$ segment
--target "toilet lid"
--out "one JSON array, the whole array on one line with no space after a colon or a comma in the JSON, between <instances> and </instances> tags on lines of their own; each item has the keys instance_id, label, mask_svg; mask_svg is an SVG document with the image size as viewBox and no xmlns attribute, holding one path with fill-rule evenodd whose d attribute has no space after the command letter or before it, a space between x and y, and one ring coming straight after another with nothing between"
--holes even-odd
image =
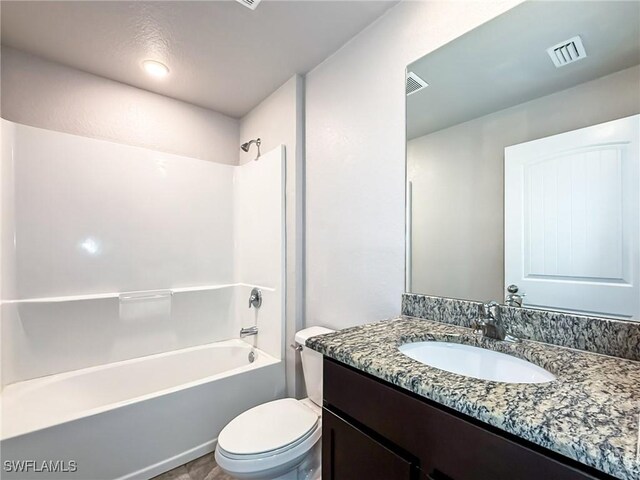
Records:
<instances>
[{"instance_id":1,"label":"toilet lid","mask_svg":"<svg viewBox=\"0 0 640 480\"><path fill-rule=\"evenodd\" d=\"M319 418L317 414L296 399L288 398L265 403L253 408L239 415L222 430L218 438L218 444L226 452L237 455L255 455L281 449L304 438L317 425Z\"/></svg>"}]
</instances>

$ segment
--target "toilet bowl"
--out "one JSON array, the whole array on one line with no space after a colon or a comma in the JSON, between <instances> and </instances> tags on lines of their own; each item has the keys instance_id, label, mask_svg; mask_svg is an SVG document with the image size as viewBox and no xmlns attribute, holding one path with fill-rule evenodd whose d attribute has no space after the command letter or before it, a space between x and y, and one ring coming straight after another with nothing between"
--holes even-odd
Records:
<instances>
[{"instance_id":1,"label":"toilet bowl","mask_svg":"<svg viewBox=\"0 0 640 480\"><path fill-rule=\"evenodd\" d=\"M303 346L307 338L333 331L322 327L311 327L296 333L295 342L302 347L301 353L305 383L309 397L302 400L287 398L261 404L239 415L223 428L218 438L215 454L216 461L220 468L230 475L240 480L317 480L321 479L320 466L322 415L322 355Z\"/></svg>"}]
</instances>

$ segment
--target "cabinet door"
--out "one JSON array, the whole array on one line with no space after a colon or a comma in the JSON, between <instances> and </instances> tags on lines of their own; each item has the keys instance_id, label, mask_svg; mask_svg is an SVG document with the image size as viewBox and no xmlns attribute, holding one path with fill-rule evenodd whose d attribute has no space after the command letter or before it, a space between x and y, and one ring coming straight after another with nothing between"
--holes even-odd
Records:
<instances>
[{"instance_id":1,"label":"cabinet door","mask_svg":"<svg viewBox=\"0 0 640 480\"><path fill-rule=\"evenodd\" d=\"M437 470L433 470L429 473L425 473L424 471L420 470L419 475L419 480L452 480L451 478L443 474L439 471Z\"/></svg>"},{"instance_id":2,"label":"cabinet door","mask_svg":"<svg viewBox=\"0 0 640 480\"><path fill-rule=\"evenodd\" d=\"M350 424L324 408L323 412L322 449L322 480L411 480L413 468L411 463Z\"/></svg>"}]
</instances>

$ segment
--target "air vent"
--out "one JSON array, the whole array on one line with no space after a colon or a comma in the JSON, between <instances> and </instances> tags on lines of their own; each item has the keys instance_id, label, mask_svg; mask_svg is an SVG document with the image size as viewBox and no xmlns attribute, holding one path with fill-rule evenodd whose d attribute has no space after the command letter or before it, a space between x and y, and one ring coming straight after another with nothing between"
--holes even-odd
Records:
<instances>
[{"instance_id":1,"label":"air vent","mask_svg":"<svg viewBox=\"0 0 640 480\"><path fill-rule=\"evenodd\" d=\"M408 72L406 79L406 94L407 96L417 92L427 87L429 84L413 72Z\"/></svg>"},{"instance_id":2,"label":"air vent","mask_svg":"<svg viewBox=\"0 0 640 480\"><path fill-rule=\"evenodd\" d=\"M252 10L255 10L261 0L236 0L236 1L249 8Z\"/></svg>"},{"instance_id":3,"label":"air vent","mask_svg":"<svg viewBox=\"0 0 640 480\"><path fill-rule=\"evenodd\" d=\"M558 68L585 58L587 55L580 37L576 36L547 49L547 52L551 58L554 64Z\"/></svg>"}]
</instances>

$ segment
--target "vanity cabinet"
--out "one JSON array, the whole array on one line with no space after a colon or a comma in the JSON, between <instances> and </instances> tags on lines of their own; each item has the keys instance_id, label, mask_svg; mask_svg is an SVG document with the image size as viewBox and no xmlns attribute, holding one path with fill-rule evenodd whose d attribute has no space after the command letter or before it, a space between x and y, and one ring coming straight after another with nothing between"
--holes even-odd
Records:
<instances>
[{"instance_id":1,"label":"vanity cabinet","mask_svg":"<svg viewBox=\"0 0 640 480\"><path fill-rule=\"evenodd\" d=\"M340 363L325 356L324 362L323 453L322 480L539 480L543 479L564 480L588 480L613 478L572 460L513 436Z\"/></svg>"},{"instance_id":2,"label":"vanity cabinet","mask_svg":"<svg viewBox=\"0 0 640 480\"><path fill-rule=\"evenodd\" d=\"M332 412L325 410L323 414L323 473L323 478L338 479L371 479L375 478L396 479L414 479L417 471L417 465L382 444L356 427L347 422Z\"/></svg>"}]
</instances>

